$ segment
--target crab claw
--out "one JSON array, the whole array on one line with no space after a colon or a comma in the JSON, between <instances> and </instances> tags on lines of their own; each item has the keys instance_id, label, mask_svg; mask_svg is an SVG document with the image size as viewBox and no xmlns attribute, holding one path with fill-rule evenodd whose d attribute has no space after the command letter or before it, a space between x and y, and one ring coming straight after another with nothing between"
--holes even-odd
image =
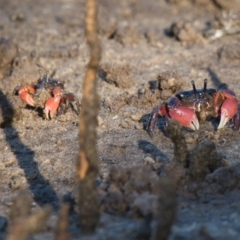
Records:
<instances>
[{"instance_id":1,"label":"crab claw","mask_svg":"<svg viewBox=\"0 0 240 240\"><path fill-rule=\"evenodd\" d=\"M52 119L56 113L57 110L60 104L61 100L62 92L63 92L61 88L58 87L53 90L53 94L54 96L48 99L45 104L44 113L47 119Z\"/></svg>"},{"instance_id":2,"label":"crab claw","mask_svg":"<svg viewBox=\"0 0 240 240\"><path fill-rule=\"evenodd\" d=\"M23 86L19 88L18 93L19 96L21 100L25 103L26 103L31 106L34 106L34 101L31 95L29 94L34 94L35 92L35 91L34 87L30 86Z\"/></svg>"},{"instance_id":3,"label":"crab claw","mask_svg":"<svg viewBox=\"0 0 240 240\"><path fill-rule=\"evenodd\" d=\"M177 108L173 109L169 109L169 116L173 119L180 123L182 125L195 131L198 130L199 130L199 122L195 113L193 110L187 107L183 106L178 106Z\"/></svg>"},{"instance_id":4,"label":"crab claw","mask_svg":"<svg viewBox=\"0 0 240 240\"><path fill-rule=\"evenodd\" d=\"M223 128L230 119L231 119L237 114L238 110L238 102L236 98L227 98L223 103L221 107L221 115L220 122L218 128L219 129Z\"/></svg>"}]
</instances>

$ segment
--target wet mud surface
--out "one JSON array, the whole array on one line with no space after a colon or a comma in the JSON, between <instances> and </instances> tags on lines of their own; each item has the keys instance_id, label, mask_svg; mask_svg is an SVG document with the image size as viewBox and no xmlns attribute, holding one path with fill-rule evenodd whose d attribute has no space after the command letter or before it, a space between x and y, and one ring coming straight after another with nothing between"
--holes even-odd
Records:
<instances>
[{"instance_id":1,"label":"wet mud surface","mask_svg":"<svg viewBox=\"0 0 240 240\"><path fill-rule=\"evenodd\" d=\"M240 62L240 38L239 1L194 1L188 0L176 1L172 0L166 1L116 1L104 0L99 2L99 36L102 46L102 59L98 77L98 92L101 104L98 120L98 147L100 172L97 181L101 211L100 222L95 234L88 236L82 236L78 224L77 209L74 204L77 200L75 173L76 162L78 155L78 115L70 107L66 113L50 120L45 119L42 108L31 107L24 105L14 91L19 86L35 83L39 77L39 68L44 72L49 71L49 77L63 81L66 91L74 93L81 100L81 89L88 59L88 50L85 42L84 27L85 2L72 0L31 2L27 0L19 2L1 0L0 21L0 185L0 239L5 238L9 221L9 211L15 198L21 190L27 190L31 197L32 212L36 212L48 203L55 209L42 233L36 235L31 239L53 239L58 217L58 207L65 198L74 205L70 215L70 227L71 239L153 239L161 234L157 230L164 226L172 226L168 239L238 239L240 235L239 223L240 219L240 175L239 132L233 130L231 121L225 128L217 131L218 118L201 123L200 130L194 132L171 123L167 129L165 118L159 118L152 138L146 130L147 123L152 109L180 91L192 90L191 80L195 80L197 88L203 88L203 79L208 78L208 87L218 89L223 85L234 91L240 100L239 66ZM232 15L223 16L230 10L234 10ZM215 22L219 19L228 23L222 24ZM226 30L226 25L234 30ZM161 213L165 220L161 221Z\"/></svg>"}]
</instances>

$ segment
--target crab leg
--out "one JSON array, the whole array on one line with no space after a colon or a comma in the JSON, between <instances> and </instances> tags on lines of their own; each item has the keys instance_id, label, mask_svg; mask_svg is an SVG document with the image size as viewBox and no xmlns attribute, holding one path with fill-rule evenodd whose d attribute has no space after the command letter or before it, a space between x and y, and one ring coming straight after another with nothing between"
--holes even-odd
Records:
<instances>
[{"instance_id":1,"label":"crab leg","mask_svg":"<svg viewBox=\"0 0 240 240\"><path fill-rule=\"evenodd\" d=\"M223 128L230 119L234 118L234 122L235 128L239 129L239 123L237 123L237 118L238 120L239 116L237 116L238 112L238 101L236 98L235 94L231 91L227 89L222 89L217 92L217 93L214 100L215 108L215 114L218 115L220 110L220 122L218 128L219 129ZM218 103L222 102L222 105Z\"/></svg>"},{"instance_id":2,"label":"crab leg","mask_svg":"<svg viewBox=\"0 0 240 240\"><path fill-rule=\"evenodd\" d=\"M148 123L147 128L148 129L151 136L152 136L153 131L155 127L157 121L160 115L161 116L165 116L167 113L166 104L164 103L165 104L161 104L161 105L154 108L151 113L150 116Z\"/></svg>"},{"instance_id":3,"label":"crab leg","mask_svg":"<svg viewBox=\"0 0 240 240\"><path fill-rule=\"evenodd\" d=\"M34 106L34 101L31 95L29 94L34 94L35 92L35 91L34 87L30 86L23 86L19 88L18 93L19 96L21 100L31 106Z\"/></svg>"}]
</instances>

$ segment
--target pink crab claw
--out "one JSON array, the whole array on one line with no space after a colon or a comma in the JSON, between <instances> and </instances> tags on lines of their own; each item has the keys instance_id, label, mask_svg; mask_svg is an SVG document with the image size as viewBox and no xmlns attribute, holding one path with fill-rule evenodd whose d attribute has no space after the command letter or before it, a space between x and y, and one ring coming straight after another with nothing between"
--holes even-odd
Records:
<instances>
[{"instance_id":1,"label":"pink crab claw","mask_svg":"<svg viewBox=\"0 0 240 240\"><path fill-rule=\"evenodd\" d=\"M34 101L31 95L29 94L34 94L35 92L35 91L34 87L30 86L23 86L19 88L18 93L19 96L21 100L25 103L26 103L31 106L34 106Z\"/></svg>"},{"instance_id":2,"label":"pink crab claw","mask_svg":"<svg viewBox=\"0 0 240 240\"><path fill-rule=\"evenodd\" d=\"M237 114L238 110L238 102L236 98L235 97L233 98L227 98L223 103L221 107L221 115L220 122L218 128L219 129L223 128L230 119L231 119Z\"/></svg>"},{"instance_id":3,"label":"pink crab claw","mask_svg":"<svg viewBox=\"0 0 240 240\"><path fill-rule=\"evenodd\" d=\"M61 88L57 87L53 90L53 97L49 98L46 102L45 104L44 113L47 119L52 119L56 113L58 108L60 104L63 91Z\"/></svg>"},{"instance_id":4,"label":"pink crab claw","mask_svg":"<svg viewBox=\"0 0 240 240\"><path fill-rule=\"evenodd\" d=\"M199 122L195 113L193 110L188 108L189 107L182 106L178 106L178 107L173 109L169 109L169 116L173 119L180 123L182 125L195 131L198 130L199 130Z\"/></svg>"}]
</instances>

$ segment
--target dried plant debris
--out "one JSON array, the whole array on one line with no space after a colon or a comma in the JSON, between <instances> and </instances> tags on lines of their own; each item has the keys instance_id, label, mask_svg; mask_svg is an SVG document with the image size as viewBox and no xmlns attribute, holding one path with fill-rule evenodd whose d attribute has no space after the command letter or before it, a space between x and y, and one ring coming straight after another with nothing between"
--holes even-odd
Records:
<instances>
[{"instance_id":1,"label":"dried plant debris","mask_svg":"<svg viewBox=\"0 0 240 240\"><path fill-rule=\"evenodd\" d=\"M131 66L127 64L126 65L104 64L100 67L99 73L100 77L104 79L107 83L114 85L117 87L122 88L130 88L134 83L133 79L132 70Z\"/></svg>"},{"instance_id":2,"label":"dried plant debris","mask_svg":"<svg viewBox=\"0 0 240 240\"><path fill-rule=\"evenodd\" d=\"M176 72L170 71L165 71L167 72L162 72L157 75L158 88L160 91L161 99L166 100L170 97L171 97L178 92L181 91L182 87L184 83L180 75Z\"/></svg>"},{"instance_id":3,"label":"dried plant debris","mask_svg":"<svg viewBox=\"0 0 240 240\"><path fill-rule=\"evenodd\" d=\"M226 163L222 158L217 152L216 150L216 146L213 141L207 140L206 141L197 145L192 151L189 156L189 172L192 179L197 180L204 180L206 176L206 175L220 167L225 166L226 166Z\"/></svg>"},{"instance_id":4,"label":"dried plant debris","mask_svg":"<svg viewBox=\"0 0 240 240\"><path fill-rule=\"evenodd\" d=\"M62 203L60 208L59 215L58 223L55 235L55 240L70 240L69 224L69 220L70 204L66 202Z\"/></svg>"},{"instance_id":5,"label":"dried plant debris","mask_svg":"<svg viewBox=\"0 0 240 240\"><path fill-rule=\"evenodd\" d=\"M218 193L222 194L225 192L230 190L239 189L240 185L240 165L236 165L238 166L232 166L222 167L210 174L206 177L206 182L207 182L212 193Z\"/></svg>"},{"instance_id":6,"label":"dried plant debris","mask_svg":"<svg viewBox=\"0 0 240 240\"><path fill-rule=\"evenodd\" d=\"M9 216L10 222L13 222L17 220L18 218L25 217L29 216L31 212L31 207L32 199L30 195L27 191L20 191L20 192L17 197L13 200L13 203L9 213Z\"/></svg>"},{"instance_id":7,"label":"dried plant debris","mask_svg":"<svg viewBox=\"0 0 240 240\"><path fill-rule=\"evenodd\" d=\"M198 180L203 181L208 174L213 172L217 169L228 165L226 161L224 161L221 155L217 152L215 143L210 140L206 140L202 143L198 143L192 151L188 151L185 138L180 125L175 121L170 121L166 129L168 134L170 138L174 144L174 155L172 161L165 166L165 173L173 178L176 183L179 183L180 179L186 178L186 173L187 173L186 169L188 169L191 180L198 181Z\"/></svg>"},{"instance_id":8,"label":"dried plant debris","mask_svg":"<svg viewBox=\"0 0 240 240\"><path fill-rule=\"evenodd\" d=\"M175 22L171 25L170 30L170 34L178 40L184 44L188 45L197 44L204 44L205 42L205 40L201 33L198 32L195 27L191 23L183 21L178 21L180 22Z\"/></svg>"},{"instance_id":9,"label":"dried plant debris","mask_svg":"<svg viewBox=\"0 0 240 240\"><path fill-rule=\"evenodd\" d=\"M52 212L51 207L47 207L44 209L34 214L30 215L31 213L31 200L32 200L28 193L24 191L23 191L14 199L13 204L10 211L10 216L11 222L8 229L8 235L6 239L9 240L23 240L27 239L31 236L42 231L44 228L46 224L47 220Z\"/></svg>"},{"instance_id":10,"label":"dried plant debris","mask_svg":"<svg viewBox=\"0 0 240 240\"><path fill-rule=\"evenodd\" d=\"M176 195L176 191L174 182L169 178L160 178L160 185L158 199L158 213L156 230L154 238L156 240L163 240L167 239L170 234L171 230L171 228L175 219L176 212L177 206Z\"/></svg>"},{"instance_id":11,"label":"dried plant debris","mask_svg":"<svg viewBox=\"0 0 240 240\"><path fill-rule=\"evenodd\" d=\"M103 211L113 214L127 215L135 218L142 217L147 217L150 213L152 216L156 216L157 200L157 196L159 188L159 179L156 172L144 165L139 165L141 164L126 168L122 166L116 166L110 169L109 175L106 182L102 182L99 188L99 192L101 201L101 207Z\"/></svg>"},{"instance_id":12,"label":"dried plant debris","mask_svg":"<svg viewBox=\"0 0 240 240\"><path fill-rule=\"evenodd\" d=\"M187 166L187 159L188 151L184 134L181 127L180 126L176 121L170 121L169 124L166 129L168 135L173 142L174 144L174 156L172 160L172 161L180 163L182 166L186 168Z\"/></svg>"}]
</instances>

